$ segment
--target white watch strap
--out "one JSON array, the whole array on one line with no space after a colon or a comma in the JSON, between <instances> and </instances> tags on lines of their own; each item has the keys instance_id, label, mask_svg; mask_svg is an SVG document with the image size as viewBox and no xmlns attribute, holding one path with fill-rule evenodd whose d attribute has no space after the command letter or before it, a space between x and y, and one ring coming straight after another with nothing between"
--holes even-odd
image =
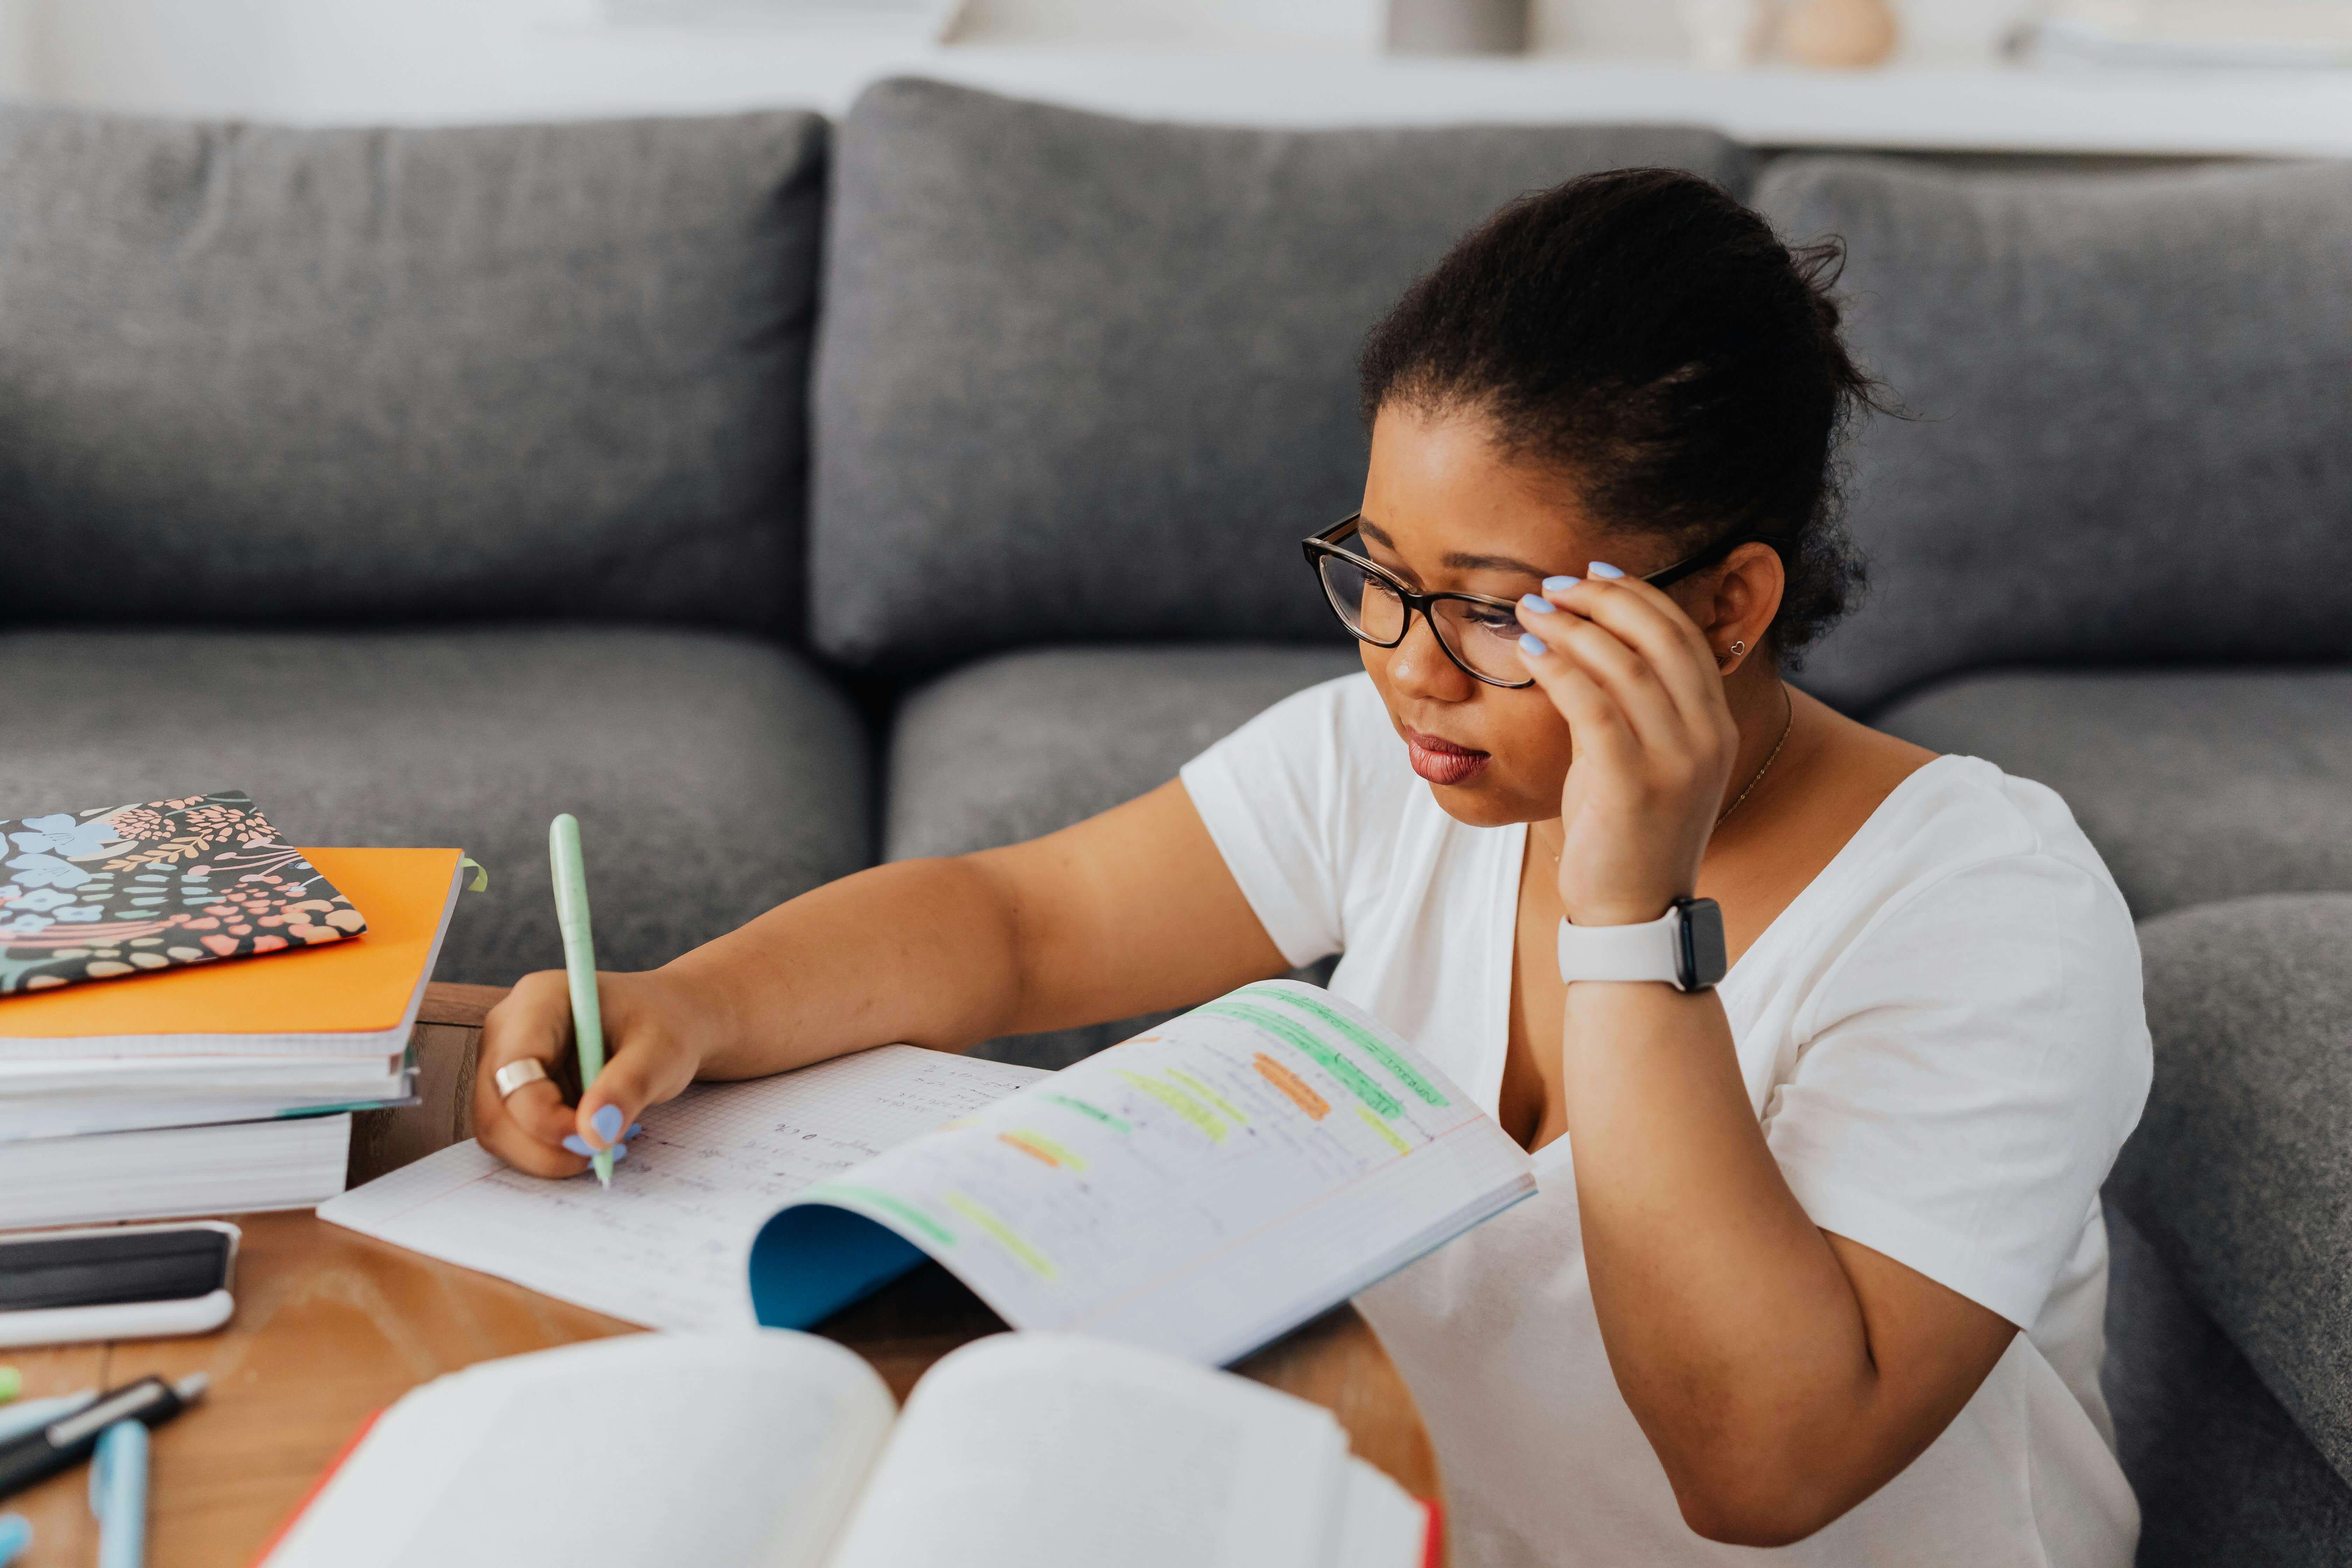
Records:
<instances>
[{"instance_id":1,"label":"white watch strap","mask_svg":"<svg viewBox=\"0 0 2352 1568\"><path fill-rule=\"evenodd\" d=\"M1594 980L1678 982L1678 951L1680 943L1680 910L1671 909L1657 921L1633 925L1585 927L1560 921L1557 944L1558 963L1563 981Z\"/></svg>"}]
</instances>

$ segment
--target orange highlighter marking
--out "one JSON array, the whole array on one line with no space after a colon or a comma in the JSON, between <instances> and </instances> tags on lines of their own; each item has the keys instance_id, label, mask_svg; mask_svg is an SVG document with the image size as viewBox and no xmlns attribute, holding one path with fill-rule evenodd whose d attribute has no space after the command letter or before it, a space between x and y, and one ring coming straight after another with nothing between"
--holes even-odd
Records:
<instances>
[{"instance_id":1,"label":"orange highlighter marking","mask_svg":"<svg viewBox=\"0 0 2352 1568\"><path fill-rule=\"evenodd\" d=\"M1292 1100L1313 1120L1319 1121L1330 1111L1330 1106L1312 1088L1284 1065L1260 1052L1255 1058L1254 1065L1258 1072L1281 1092Z\"/></svg>"},{"instance_id":2,"label":"orange highlighter marking","mask_svg":"<svg viewBox=\"0 0 2352 1568\"><path fill-rule=\"evenodd\" d=\"M1052 1167L1083 1168L1083 1163L1068 1151L1036 1134L1025 1131L998 1133L999 1141Z\"/></svg>"}]
</instances>

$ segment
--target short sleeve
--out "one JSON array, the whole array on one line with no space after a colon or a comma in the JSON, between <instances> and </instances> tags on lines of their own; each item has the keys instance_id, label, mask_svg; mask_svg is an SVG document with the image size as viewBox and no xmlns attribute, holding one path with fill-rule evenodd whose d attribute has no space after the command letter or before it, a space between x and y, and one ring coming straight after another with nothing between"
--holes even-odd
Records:
<instances>
[{"instance_id":1,"label":"short sleeve","mask_svg":"<svg viewBox=\"0 0 2352 1568\"><path fill-rule=\"evenodd\" d=\"M2022 1327L2030 1327L2079 1238L2100 1187L2144 1103L2152 1068L2136 935L2122 900L2103 876L2059 856L2006 855L1959 868L1907 893L1881 911L1838 960L1798 1019L1796 1059L1765 1107L1768 1142L1795 1195L1816 1225L1895 1258Z\"/></svg>"},{"instance_id":2,"label":"short sleeve","mask_svg":"<svg viewBox=\"0 0 2352 1568\"><path fill-rule=\"evenodd\" d=\"M1379 703L1367 678L1357 674L1310 688L1277 703L1187 763L1179 773L1187 794L1249 903L1286 961L1300 966L1342 949L1346 944L1345 876L1363 819L1359 759L1363 702Z\"/></svg>"}]
</instances>

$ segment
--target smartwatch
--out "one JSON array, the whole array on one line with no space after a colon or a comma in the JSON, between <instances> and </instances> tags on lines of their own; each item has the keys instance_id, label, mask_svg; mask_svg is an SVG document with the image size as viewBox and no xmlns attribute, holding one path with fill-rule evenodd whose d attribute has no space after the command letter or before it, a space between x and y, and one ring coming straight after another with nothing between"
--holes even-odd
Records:
<instances>
[{"instance_id":1,"label":"smartwatch","mask_svg":"<svg viewBox=\"0 0 2352 1568\"><path fill-rule=\"evenodd\" d=\"M1558 961L1562 981L1596 980L1664 982L1685 993L1713 988L1727 970L1720 906L1709 899L1678 898L1660 920L1638 924L1603 927L1577 926L1562 919L1558 934Z\"/></svg>"}]
</instances>

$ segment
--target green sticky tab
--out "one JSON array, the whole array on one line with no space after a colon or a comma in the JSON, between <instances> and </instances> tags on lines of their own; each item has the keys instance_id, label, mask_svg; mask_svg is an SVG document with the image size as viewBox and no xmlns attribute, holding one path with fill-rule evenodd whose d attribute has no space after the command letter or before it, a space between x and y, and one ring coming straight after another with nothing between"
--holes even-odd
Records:
<instances>
[{"instance_id":1,"label":"green sticky tab","mask_svg":"<svg viewBox=\"0 0 2352 1568\"><path fill-rule=\"evenodd\" d=\"M22 1392L22 1376L15 1367L0 1367L0 1404L15 1400Z\"/></svg>"},{"instance_id":2,"label":"green sticky tab","mask_svg":"<svg viewBox=\"0 0 2352 1568\"><path fill-rule=\"evenodd\" d=\"M487 890L488 881L486 868L478 862L469 857L461 856L459 865L461 869L471 867L476 874L472 880L465 884L466 891L482 892Z\"/></svg>"}]
</instances>

